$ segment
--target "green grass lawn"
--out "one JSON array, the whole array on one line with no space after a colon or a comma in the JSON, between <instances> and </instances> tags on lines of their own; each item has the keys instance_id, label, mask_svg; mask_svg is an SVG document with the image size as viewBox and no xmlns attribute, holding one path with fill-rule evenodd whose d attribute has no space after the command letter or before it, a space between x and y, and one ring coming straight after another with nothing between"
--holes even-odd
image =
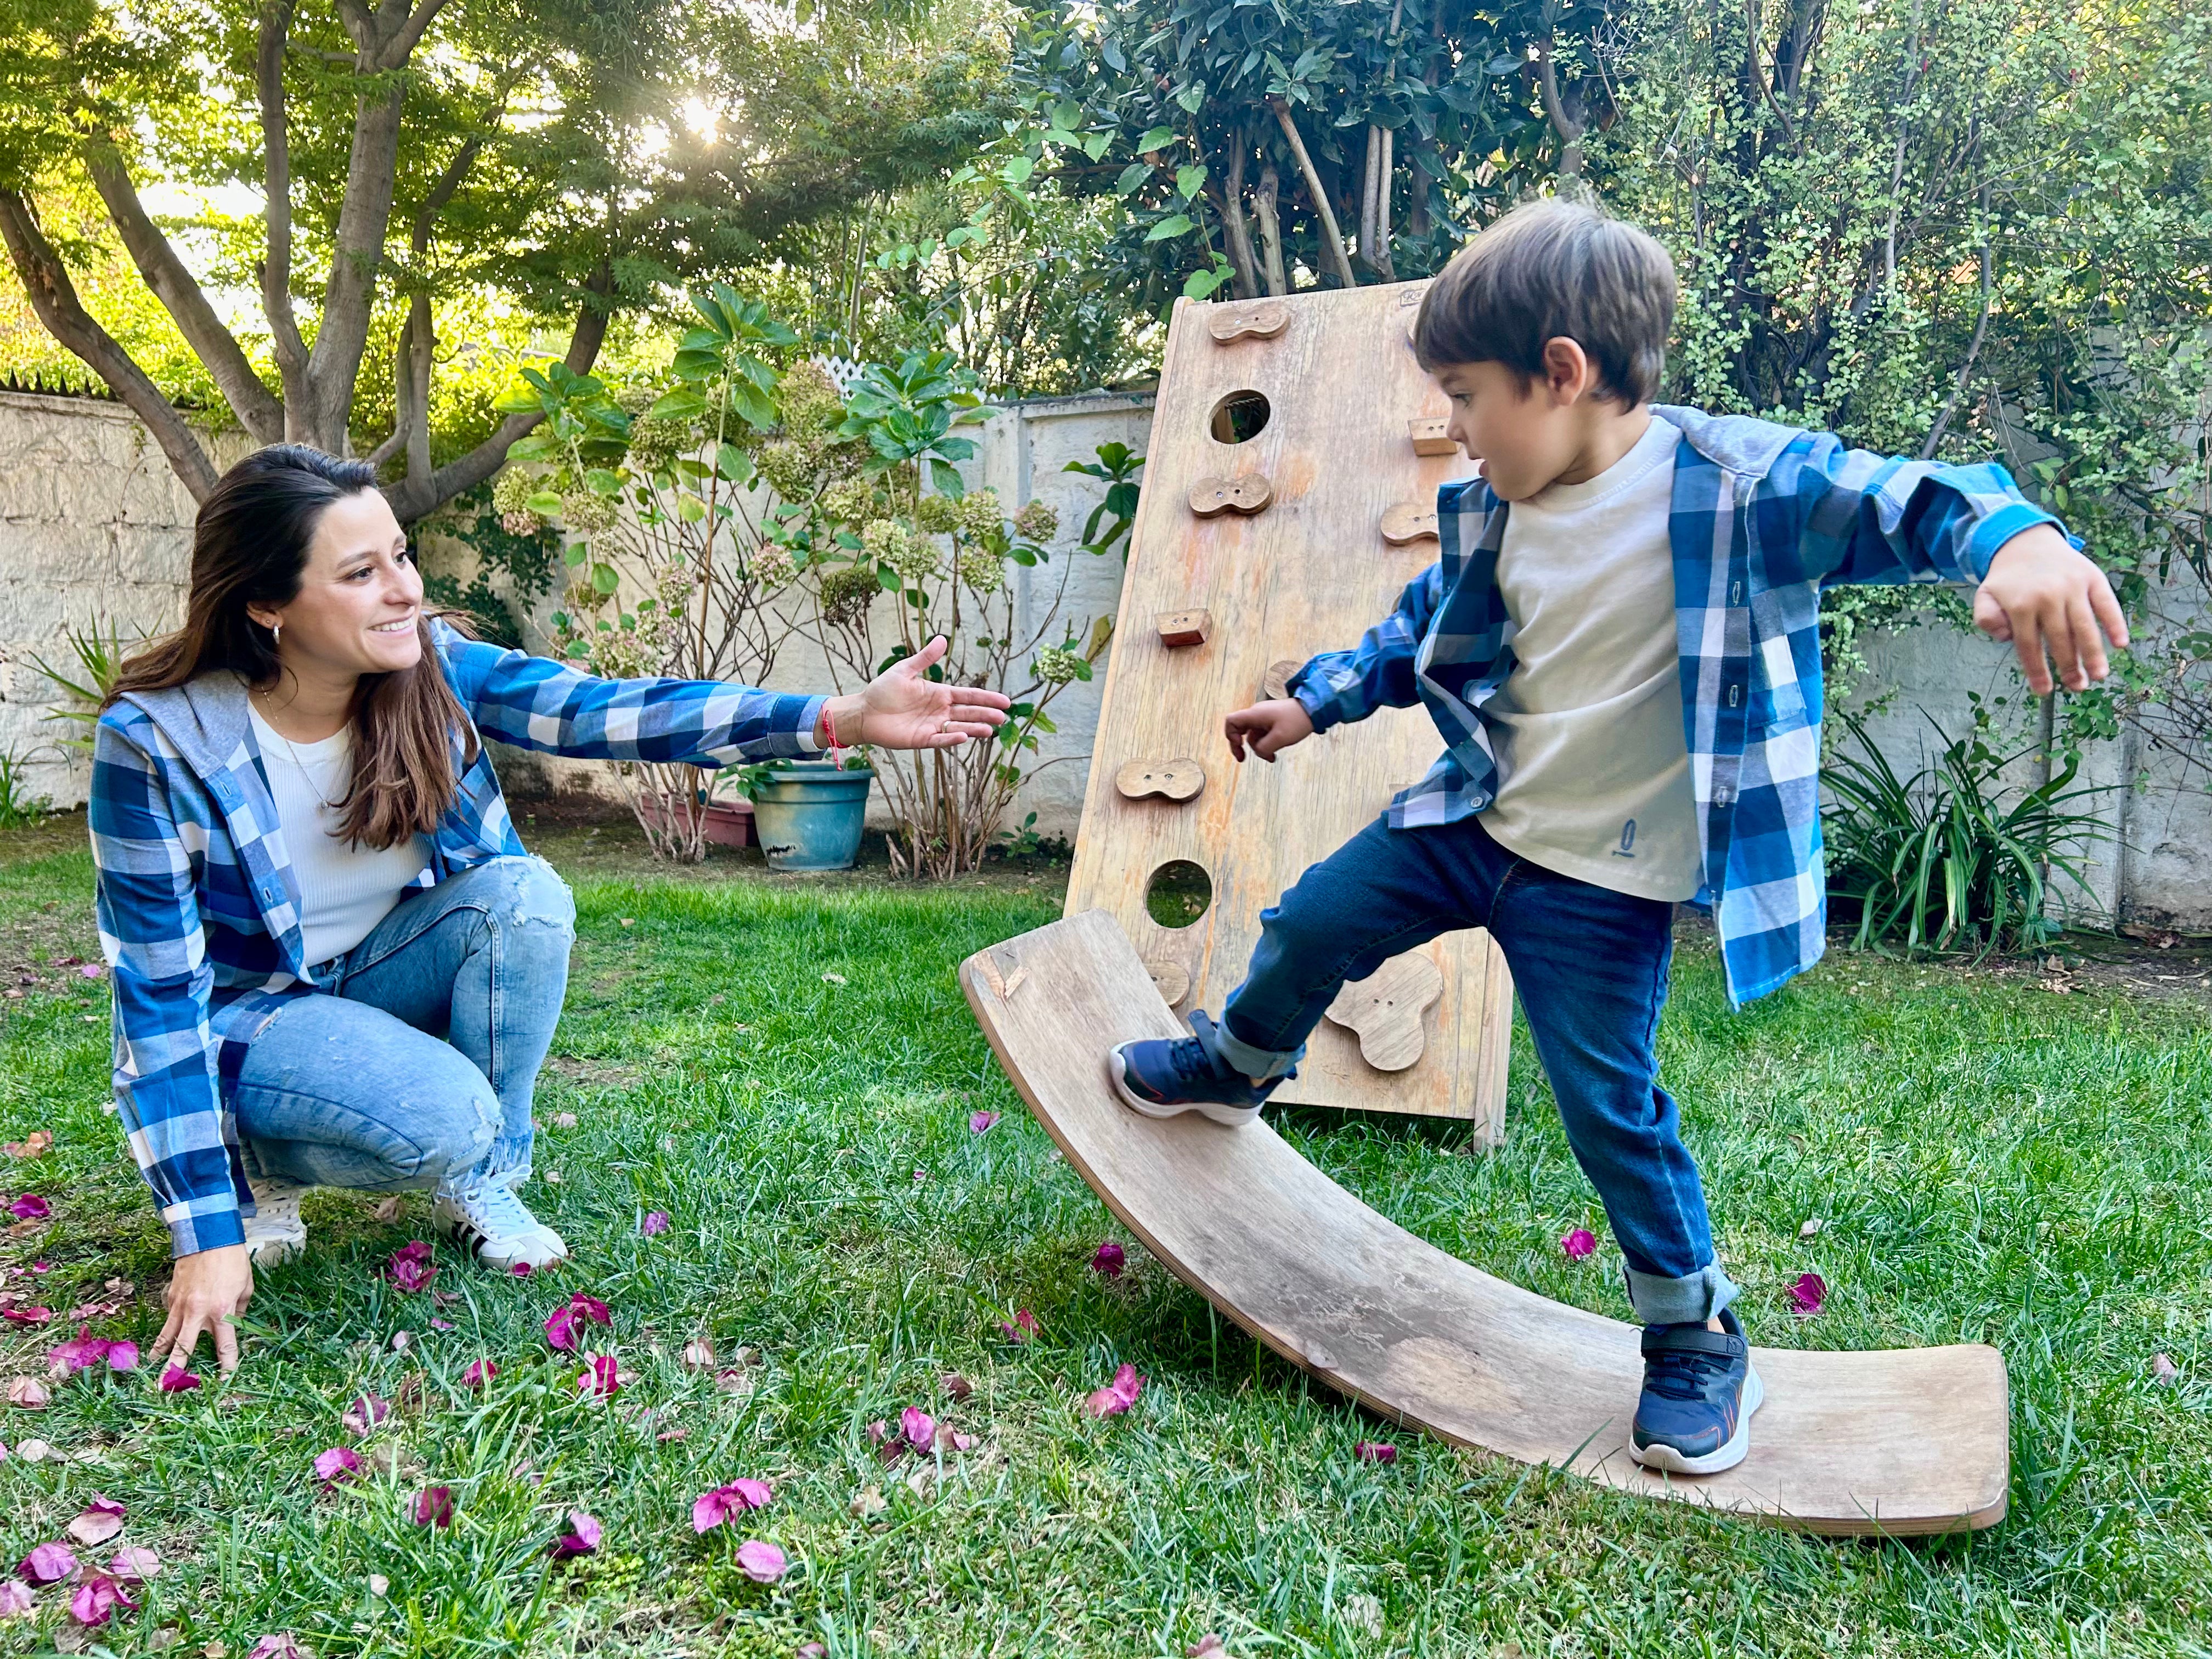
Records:
<instances>
[{"instance_id":1,"label":"green grass lawn","mask_svg":"<svg viewBox=\"0 0 2212 1659\"><path fill-rule=\"evenodd\" d=\"M559 1274L519 1282L441 1263L441 1305L377 1277L389 1252L428 1231L420 1196L382 1224L362 1196L311 1197L308 1257L263 1279L237 1380L183 1395L77 1378L42 1413L0 1407L0 1441L46 1440L56 1455L0 1463L0 1551L11 1564L105 1492L166 1565L136 1616L92 1636L112 1651L242 1656L264 1632L289 1629L315 1654L784 1654L1176 1656L1212 1630L1238 1656L2203 1654L2212 1590L2212 1036L2203 1008L1838 954L1793 988L1732 1017L1709 951L1686 941L1662 1043L1756 1340L1820 1347L1993 1340L2011 1365L2014 1419L2012 1517L1970 1543L1823 1542L1623 1497L1387 1429L1258 1348L1127 1241L1129 1271L1110 1282L1087 1265L1115 1226L997 1073L953 982L962 956L1057 914L1051 877L939 889L773 879L731 866L657 880L566 831L547 844L578 884L581 925L567 1012L541 1094L537 1206L578 1252ZM53 1202L46 1231L0 1241L11 1287L61 1310L128 1279L137 1296L98 1328L151 1340L167 1252L106 1101L106 988L52 965L94 951L79 820L0 838L0 965L25 996L0 1004L0 1139L52 1129L54 1150L0 1176ZM1508 1144L1474 1156L1452 1127L1296 1112L1283 1127L1331 1175L1425 1238L1547 1295L1619 1316L1610 1252L1570 1262L1559 1236L1603 1219L1571 1161L1524 1041L1516 1048ZM612 1403L581 1403L542 1322L574 1290L604 1297L628 1383ZM975 1439L967 1452L883 1468L866 1428L920 1405ZM694 1495L742 1476L773 1483L770 1507L700 1537L689 1523ZM1079 1401L1126 1360L1150 1379L1127 1417L1091 1420ZM0 1376L40 1371L60 1324L0 1330ZM63 1598L47 1591L35 1616L0 1625L0 1653L52 1648ZM319 1450L359 1443L372 1478L325 1495L309 1471ZM551 1565L544 1552L575 1507L605 1524L598 1554ZM735 1547L750 1535L782 1547L793 1570L771 1588L738 1571ZM339 1423L362 1389L408 1403L365 1442ZM702 1334L723 1357L758 1350L729 1389L681 1358ZM451 1530L414 1525L413 1495L428 1484L453 1489ZM1832 1287L1816 1318L1790 1314L1784 1287L1812 1269ZM1355 1461L1363 1437L1400 1443L1394 1466ZM1040 1332L1013 1346L998 1325L1026 1307ZM480 1356L501 1369L482 1393L461 1381Z\"/></svg>"}]
</instances>

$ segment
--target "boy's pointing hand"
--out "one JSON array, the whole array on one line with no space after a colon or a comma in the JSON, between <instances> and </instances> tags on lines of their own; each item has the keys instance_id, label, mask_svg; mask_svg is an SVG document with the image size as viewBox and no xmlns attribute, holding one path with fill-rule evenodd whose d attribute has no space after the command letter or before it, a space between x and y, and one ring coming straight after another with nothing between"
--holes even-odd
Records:
<instances>
[{"instance_id":1,"label":"boy's pointing hand","mask_svg":"<svg viewBox=\"0 0 2212 1659\"><path fill-rule=\"evenodd\" d=\"M2130 641L2124 614L2105 574L2047 523L2012 537L1999 549L1973 601L1974 621L1993 640L2013 642L2031 689L2039 696L2051 692L2053 663L2064 686L2077 692L2107 676L2106 645L2124 649Z\"/></svg>"},{"instance_id":2,"label":"boy's pointing hand","mask_svg":"<svg viewBox=\"0 0 2212 1659\"><path fill-rule=\"evenodd\" d=\"M1248 745L1252 755L1271 763L1278 753L1312 735L1315 727L1305 708L1294 697L1267 700L1230 714L1224 720L1224 733L1234 757L1241 763L1246 758Z\"/></svg>"}]
</instances>

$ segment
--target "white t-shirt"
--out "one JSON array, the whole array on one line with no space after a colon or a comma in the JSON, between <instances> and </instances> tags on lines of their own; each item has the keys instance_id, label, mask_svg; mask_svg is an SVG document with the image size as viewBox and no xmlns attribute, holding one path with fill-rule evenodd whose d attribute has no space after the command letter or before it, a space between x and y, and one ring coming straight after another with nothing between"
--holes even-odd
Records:
<instances>
[{"instance_id":1,"label":"white t-shirt","mask_svg":"<svg viewBox=\"0 0 2212 1659\"><path fill-rule=\"evenodd\" d=\"M1700 884L1701 853L1685 736L1668 520L1678 429L1656 416L1638 444L1601 475L1579 483L1558 483L1510 507L1497 569L1502 599L1516 625L1514 671L1481 710L1498 761L1501 784L1481 822L1502 847L1542 866L1616 891L1676 902L1692 897Z\"/></svg>"},{"instance_id":2,"label":"white t-shirt","mask_svg":"<svg viewBox=\"0 0 2212 1659\"><path fill-rule=\"evenodd\" d=\"M331 738L310 744L295 744L271 728L258 710L249 707L250 719L272 793L285 847L301 890L301 923L305 962L311 967L352 950L382 921L429 861L427 838L416 834L380 851L348 843L336 834L343 816L324 803L343 803L350 785L355 735L350 723Z\"/></svg>"}]
</instances>

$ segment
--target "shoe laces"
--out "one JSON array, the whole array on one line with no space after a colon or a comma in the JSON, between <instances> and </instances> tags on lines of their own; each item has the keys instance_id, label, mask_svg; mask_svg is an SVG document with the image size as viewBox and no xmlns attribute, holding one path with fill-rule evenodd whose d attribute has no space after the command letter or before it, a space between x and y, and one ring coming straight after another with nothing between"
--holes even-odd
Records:
<instances>
[{"instance_id":1,"label":"shoe laces","mask_svg":"<svg viewBox=\"0 0 2212 1659\"><path fill-rule=\"evenodd\" d=\"M489 1236L506 1237L537 1230L541 1224L506 1182L496 1181L479 1180L456 1195L459 1204L465 1210L471 1222Z\"/></svg>"},{"instance_id":2,"label":"shoe laces","mask_svg":"<svg viewBox=\"0 0 2212 1659\"><path fill-rule=\"evenodd\" d=\"M1648 1357L1644 1385L1647 1389L1668 1398L1686 1401L1705 1399L1709 1380L1726 1374L1733 1362L1729 1358L1695 1350L1666 1350Z\"/></svg>"},{"instance_id":3,"label":"shoe laces","mask_svg":"<svg viewBox=\"0 0 2212 1659\"><path fill-rule=\"evenodd\" d=\"M1194 1036L1173 1040L1169 1054L1169 1061L1180 1083L1191 1083L1215 1079L1218 1074L1212 1058L1201 1041Z\"/></svg>"}]
</instances>

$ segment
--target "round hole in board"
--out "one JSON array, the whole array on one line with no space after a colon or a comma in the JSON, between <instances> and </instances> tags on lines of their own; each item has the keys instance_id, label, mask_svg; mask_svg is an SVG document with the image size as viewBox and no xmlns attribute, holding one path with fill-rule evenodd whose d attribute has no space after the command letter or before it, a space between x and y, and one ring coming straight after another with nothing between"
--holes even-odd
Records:
<instances>
[{"instance_id":1,"label":"round hole in board","mask_svg":"<svg viewBox=\"0 0 2212 1659\"><path fill-rule=\"evenodd\" d=\"M1210 907L1212 895L1211 878L1203 867L1188 860L1178 860L1167 862L1154 872L1147 884L1145 902L1149 915L1160 926L1172 929L1188 927L1200 919Z\"/></svg>"},{"instance_id":2,"label":"round hole in board","mask_svg":"<svg viewBox=\"0 0 2212 1659\"><path fill-rule=\"evenodd\" d=\"M1218 442L1231 445L1246 442L1265 428L1272 413L1268 398L1256 391L1243 390L1228 393L1215 404L1208 420L1209 434Z\"/></svg>"}]
</instances>

